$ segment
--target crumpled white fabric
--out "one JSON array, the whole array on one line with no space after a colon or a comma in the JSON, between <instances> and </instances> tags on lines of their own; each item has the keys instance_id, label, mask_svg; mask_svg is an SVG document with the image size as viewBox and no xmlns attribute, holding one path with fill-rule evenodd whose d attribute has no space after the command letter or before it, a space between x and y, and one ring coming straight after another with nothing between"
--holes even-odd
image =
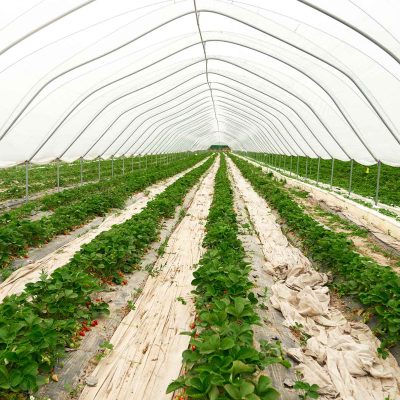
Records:
<instances>
[{"instance_id":1,"label":"crumpled white fabric","mask_svg":"<svg viewBox=\"0 0 400 400\"><path fill-rule=\"evenodd\" d=\"M264 199L256 193L249 183L243 178L237 168L231 164L231 168L236 184L246 203L252 223L260 238L266 260L265 268L272 275L277 278L277 282L270 288L270 301L272 306L283 313L285 326L291 327L300 323L304 332L312 336L307 341L305 348L296 348L288 349L288 354L300 363L296 368L303 374L305 381L319 386L321 395L326 399L361 400L385 400L385 398L400 400L400 369L392 354L385 360L378 357L376 349L380 344L378 339L373 335L368 326L359 322L348 322L339 310L331 306L329 289L326 285L329 276L313 269L311 263L300 251L289 243Z\"/></svg>"}]
</instances>

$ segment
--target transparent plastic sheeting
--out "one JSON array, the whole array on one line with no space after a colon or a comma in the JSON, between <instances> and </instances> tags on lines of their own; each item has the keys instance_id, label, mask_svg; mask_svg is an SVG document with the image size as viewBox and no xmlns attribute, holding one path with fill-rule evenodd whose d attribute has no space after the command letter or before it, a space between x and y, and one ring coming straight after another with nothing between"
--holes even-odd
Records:
<instances>
[{"instance_id":1,"label":"transparent plastic sheeting","mask_svg":"<svg viewBox=\"0 0 400 400\"><path fill-rule=\"evenodd\" d=\"M395 0L255 0L232 1L218 0L133 1L129 0L28 0L4 1L0 5L0 168L25 162L42 163L57 159L68 161L140 154L204 149L215 143L226 143L234 149L347 160L352 159L367 166L378 161L394 166L400 166L400 26L398 22L400 3Z\"/></svg>"}]
</instances>

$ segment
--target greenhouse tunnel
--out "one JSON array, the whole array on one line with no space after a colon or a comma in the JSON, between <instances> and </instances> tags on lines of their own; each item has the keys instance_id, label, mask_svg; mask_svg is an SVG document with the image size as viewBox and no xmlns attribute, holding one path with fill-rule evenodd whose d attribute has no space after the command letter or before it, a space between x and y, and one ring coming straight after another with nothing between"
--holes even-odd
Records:
<instances>
[{"instance_id":1,"label":"greenhouse tunnel","mask_svg":"<svg viewBox=\"0 0 400 400\"><path fill-rule=\"evenodd\" d=\"M400 399L400 115L400 3L393 0L68 0L24 0L0 3L0 337L0 399L30 398L66 399L62 385L85 386L69 397L83 400L126 399L279 399L309 398L367 400ZM89 361L68 354L71 365L64 375L57 347L43 351L47 366L33 350L24 365L13 352L25 340L6 303L16 295L28 319L55 326L54 339L85 343L85 326L97 320L76 309L77 319L86 323L79 332L56 313L50 324L35 302L40 292L47 294L51 279L59 279L57 293L71 293L71 305L84 297L90 305L103 284L136 288L137 313L131 299L125 318L138 325L135 314L150 315L145 327L152 341L161 341L166 353L178 353L178 361L165 357L165 365L153 371L141 357L143 372L134 371L130 382L113 373L124 368L122 353L137 360L122 337L134 336L109 322L94 372L95 384L82 375ZM224 375L204 378L210 370L200 365L203 375L196 373L197 352L210 361L201 350L204 343L195 336L166 343L156 328L164 324L176 332L190 330L168 320L163 308L149 309L163 288L161 278L175 282L161 266L176 262L167 258L175 251L182 267L175 272L180 308L192 297L190 311L175 310L176 301L165 291L165 306L188 323L195 313L203 328L218 336L218 351L231 351L229 335L206 325L201 298L201 274L213 253L224 268L241 267L244 292L211 304L230 317L229 307L251 307L265 297L249 288L259 286L250 276L259 275L268 294L260 314L280 327L263 331L264 337L276 337L279 345L258 344L248 352L274 351L272 367L261 356L251 361L233 361L229 379ZM91 287L89 294L76 294L66 283L69 279ZM155 272L142 265L157 242L160 248L153 261ZM365 326L364 334L343 330L341 321ZM265 263L259 267L247 245L252 241ZM143 267L147 274L140 286L131 265ZM83 271L88 280L70 275L61 278L56 274L63 271ZM298 299L293 311L285 301L306 289L310 291ZM363 317L349 322L339 303ZM347 342L348 360L344 348L329 348L329 339ZM217 257L225 248L238 250L227 262ZM322 318L313 321L319 310L307 315L318 297ZM287 355L299 372L295 376L284 360ZM179 229L193 247L184 251ZM374 342L374 354L355 350L359 345L366 349ZM145 219L152 206L155 227ZM112 246L120 246L121 255L109 255ZM196 265L193 293L189 291L192 274ZM254 273L243 272L248 261ZM296 275L295 262L305 269ZM193 258L182 262L180 252ZM272 383L258 378L273 375ZM252 327L256 343L260 331ZM180 364L191 377L185 380ZM215 233L227 228L227 237ZM340 297L353 298L352 306ZM136 385L135 380L147 380L145 385ZM86 353L94 357L97 350L89 349ZM48 304L59 301L48 295ZM218 288L207 289L217 296ZM287 376L278 368L288 368Z\"/></svg>"}]
</instances>

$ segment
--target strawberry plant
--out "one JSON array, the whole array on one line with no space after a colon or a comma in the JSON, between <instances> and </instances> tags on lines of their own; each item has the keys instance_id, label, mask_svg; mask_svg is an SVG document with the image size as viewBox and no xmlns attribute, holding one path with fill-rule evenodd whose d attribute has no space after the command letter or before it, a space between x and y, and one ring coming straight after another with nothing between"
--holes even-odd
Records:
<instances>
[{"instance_id":1,"label":"strawberry plant","mask_svg":"<svg viewBox=\"0 0 400 400\"><path fill-rule=\"evenodd\" d=\"M48 381L54 367L65 352L65 347L77 347L80 340L98 326L97 315L108 313L108 305L97 295L107 284L124 283L124 273L133 271L151 243L157 239L164 219L172 215L187 193L210 166L215 159L211 158L176 181L151 201L144 210L122 224L113 226L110 230L99 235L90 243L82 247L66 265L58 269L50 276L42 274L40 281L27 284L25 289L21 294L7 297L0 306L0 399L11 393L32 393Z\"/></svg>"},{"instance_id":2,"label":"strawberry plant","mask_svg":"<svg viewBox=\"0 0 400 400\"><path fill-rule=\"evenodd\" d=\"M233 194L227 174L226 161L223 157L216 178L214 197L206 225L207 233L202 245L208 249L200 261L198 269L194 273L193 281L197 318L190 326L191 331L184 333L191 336L189 349L183 351L183 361L187 372L168 386L167 393L177 391L185 394L184 398L195 399L226 399L271 400L279 398L279 394L272 386L270 378L259 374L265 367L273 363L284 363L281 352L263 345L264 351L258 351L254 348L252 325L261 323L255 309L256 299L251 291L252 285L248 276L251 268L244 260L245 254L238 236L238 227L233 207Z\"/></svg>"},{"instance_id":3,"label":"strawberry plant","mask_svg":"<svg viewBox=\"0 0 400 400\"><path fill-rule=\"evenodd\" d=\"M57 235L65 234L87 222L97 216L102 216L113 208L122 208L129 196L162 179L172 176L193 165L205 156L201 155L189 158L162 169L155 167L139 173L96 184L90 184L43 197L43 198L0 216L0 267L7 267L15 257L19 257L25 255L29 247L37 246L47 242ZM25 218L34 210L43 211L54 211L50 216L44 216L39 220L33 221Z\"/></svg>"},{"instance_id":4,"label":"strawberry plant","mask_svg":"<svg viewBox=\"0 0 400 400\"><path fill-rule=\"evenodd\" d=\"M261 169L237 157L231 157L244 176L267 201L271 207L275 208L288 226L301 239L303 249L309 257L334 272L334 285L340 294L352 296L365 306L367 314L374 316L377 322L374 328L375 334L381 338L382 344L379 350L381 355L385 355L385 349L399 342L400 338L400 277L390 267L378 264L373 260L354 251L353 245L347 238L345 234L337 233L322 226L302 209L288 192L282 188L283 183L274 179L271 174L264 174Z\"/></svg>"},{"instance_id":5,"label":"strawberry plant","mask_svg":"<svg viewBox=\"0 0 400 400\"><path fill-rule=\"evenodd\" d=\"M275 155L271 156L262 154L250 153L250 156L267 161L274 166L296 175L297 173L297 160L299 160L299 175L317 181L318 160L310 158L293 156ZM400 168L391 166L381 163L380 193L379 197L381 202L391 205L400 206ZM354 162L353 165L352 190L356 193L369 198L373 199L375 195L377 174L377 165L367 166ZM350 161L343 161L335 159L334 164L334 174L333 185L348 191L349 183L349 178L351 165ZM332 161L321 159L320 166L319 181L329 185L330 182Z\"/></svg>"}]
</instances>

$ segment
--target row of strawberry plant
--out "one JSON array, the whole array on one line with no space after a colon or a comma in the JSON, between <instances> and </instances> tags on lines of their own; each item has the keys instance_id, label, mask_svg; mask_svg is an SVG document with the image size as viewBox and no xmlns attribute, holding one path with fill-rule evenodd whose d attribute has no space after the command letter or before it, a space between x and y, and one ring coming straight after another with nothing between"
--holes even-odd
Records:
<instances>
[{"instance_id":1,"label":"row of strawberry plant","mask_svg":"<svg viewBox=\"0 0 400 400\"><path fill-rule=\"evenodd\" d=\"M269 358L267 354L257 351L253 345L253 334L252 325L259 324L260 320L255 310L256 298L251 290L253 286L248 277L251 267L244 260L245 254L241 243L238 238L238 227L233 206L233 193L228 177L225 157L221 157L221 164L216 176L215 192L206 227L207 233L203 243L207 250L194 273L194 289L196 311L197 315L190 332L184 332L191 336L189 349L183 352L184 367L188 371L168 386L167 393L178 391L178 399L226 399L271 400L279 398L279 393L271 385L271 379L259 373L269 364L280 361L276 358Z\"/></svg>"},{"instance_id":2,"label":"row of strawberry plant","mask_svg":"<svg viewBox=\"0 0 400 400\"><path fill-rule=\"evenodd\" d=\"M306 157L301 157L281 155L275 155L255 153L249 153L251 157L265 161L277 168L285 170L293 175L297 175L297 162L298 164L298 172L300 176L316 181L322 182L326 184L330 184L332 168L332 160L319 160L319 174L318 171L318 159ZM400 206L400 168L391 166L381 163L380 188L379 198L381 202L389 205ZM353 162L352 183L351 181L352 191L360 195L374 199L375 195L378 168L377 164L368 166ZM333 185L348 191L351 166L351 161L343 161L335 159L334 164Z\"/></svg>"},{"instance_id":3,"label":"row of strawberry plant","mask_svg":"<svg viewBox=\"0 0 400 400\"><path fill-rule=\"evenodd\" d=\"M108 306L97 293L110 285L127 283L123 274L134 270L151 243L157 239L164 219L172 217L177 206L183 202L184 197L210 166L215 158L208 160L179 179L149 203L144 210L127 221L99 235L90 243L86 245L64 266L58 269L50 276L43 275L38 282L28 284L22 294L7 297L0 306L0 398L13 399L13 393L35 392L39 386L47 382L58 360L65 353L65 347L78 347L80 338L97 325L96 317L101 313L108 313Z\"/></svg>"},{"instance_id":4,"label":"row of strawberry plant","mask_svg":"<svg viewBox=\"0 0 400 400\"><path fill-rule=\"evenodd\" d=\"M4 222L0 227L0 267L7 267L14 257L25 255L29 247L37 246L47 242L57 235L66 233L96 217L103 215L113 208L123 208L126 199L134 193L144 189L155 182L174 175L197 163L204 156L197 156L180 161L175 164L162 168L155 167L138 174L122 177L111 181L88 185L47 196L38 201L40 211L54 210L50 216L45 216L38 220L24 219L20 210L14 210L0 217L0 222Z\"/></svg>"},{"instance_id":5,"label":"row of strawberry plant","mask_svg":"<svg viewBox=\"0 0 400 400\"><path fill-rule=\"evenodd\" d=\"M81 198L102 192L106 192L111 189L120 185L125 185L126 191L131 192L131 185L135 185L139 176L146 177L156 171L164 170L170 168L171 166L152 165L147 168L138 170L133 174L118 176L113 179L100 182L95 182L89 183L83 186L74 187L60 192L45 195L37 199L30 201L10 210L4 212L0 217L0 226L7 224L14 219L24 219L38 212L49 211L53 211L58 207L79 202ZM192 161L199 160L206 155L198 157L192 157L188 160L178 161L173 164L173 168L181 164L188 165L192 165Z\"/></svg>"},{"instance_id":6,"label":"row of strawberry plant","mask_svg":"<svg viewBox=\"0 0 400 400\"><path fill-rule=\"evenodd\" d=\"M284 183L274 179L271 173L265 174L261 169L240 158L232 156L233 160L244 176L280 215L288 226L297 236L301 238L304 251L315 261L334 272L334 285L342 295L349 295L353 296L366 307L367 315L376 320L374 331L382 341L382 346L378 350L382 355L386 354L385 348L398 343L400 339L400 277L390 267L379 264L367 257L361 255L355 251L355 247L345 234L335 232L324 227L303 210L283 187Z\"/></svg>"},{"instance_id":7,"label":"row of strawberry plant","mask_svg":"<svg viewBox=\"0 0 400 400\"><path fill-rule=\"evenodd\" d=\"M59 169L59 183L60 187L69 187L80 183L80 177L81 162L78 160L70 163L60 162L54 162L44 165L29 165L29 194L31 195L45 190L52 189L57 187L57 169ZM127 171L135 170L156 164L157 155L146 155L126 158L122 157L113 159L82 161L82 177L85 182L96 181L99 179L99 164L101 180L103 181L113 176L124 175ZM20 198L25 196L26 184L26 165L19 165L10 168L0 169L0 201Z\"/></svg>"}]
</instances>

